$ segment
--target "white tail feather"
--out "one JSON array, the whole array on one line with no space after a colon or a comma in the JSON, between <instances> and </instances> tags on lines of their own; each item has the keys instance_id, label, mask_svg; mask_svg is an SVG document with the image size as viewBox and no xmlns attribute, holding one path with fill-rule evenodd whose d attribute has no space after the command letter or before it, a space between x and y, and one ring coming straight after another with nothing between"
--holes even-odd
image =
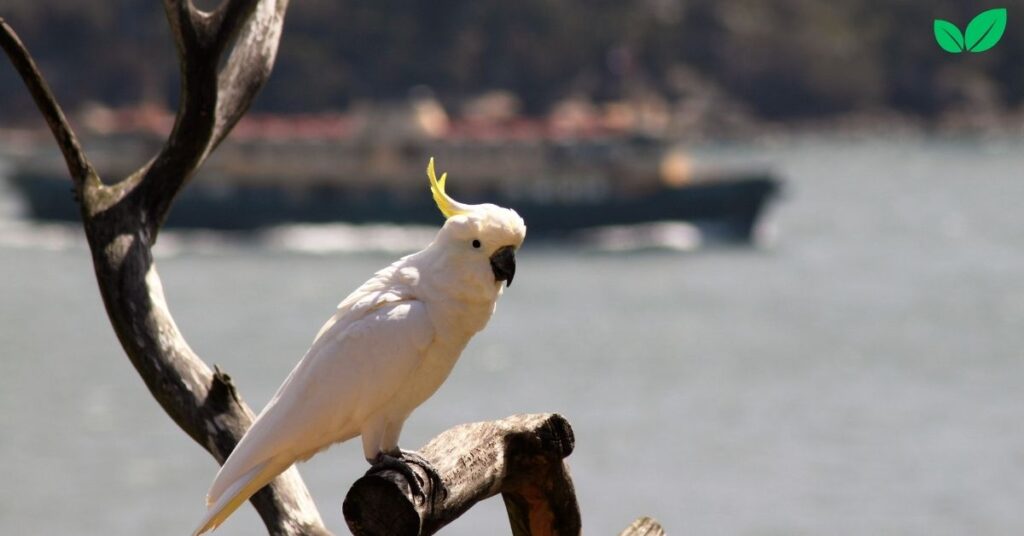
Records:
<instances>
[{"instance_id":1,"label":"white tail feather","mask_svg":"<svg viewBox=\"0 0 1024 536\"><path fill-rule=\"evenodd\" d=\"M284 462L272 460L268 460L255 466L230 485L215 501L213 505L209 506L207 513L192 536L198 536L216 528L253 495L291 465L291 461Z\"/></svg>"}]
</instances>

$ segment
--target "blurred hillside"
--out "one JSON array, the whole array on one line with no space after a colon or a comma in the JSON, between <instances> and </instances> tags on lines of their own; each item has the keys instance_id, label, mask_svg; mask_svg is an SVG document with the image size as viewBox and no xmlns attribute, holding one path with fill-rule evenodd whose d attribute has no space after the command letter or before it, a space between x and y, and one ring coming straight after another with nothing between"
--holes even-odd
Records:
<instances>
[{"instance_id":1,"label":"blurred hillside","mask_svg":"<svg viewBox=\"0 0 1024 536\"><path fill-rule=\"evenodd\" d=\"M254 107L262 112L305 113L347 109L362 101L406 98L414 87L427 86L450 111L466 110L488 91L505 90L515 96L515 112L543 115L569 100L597 103L638 99L674 110L681 107L704 122L813 121L852 116L898 116L928 125L962 121L984 124L1013 121L1024 108L1024 2L985 3L958 1L781 0L767 1L663 0L519 1L303 0L291 4L275 74ZM173 106L177 83L177 67L161 4L151 0L5 0L0 12L25 39L65 106L73 110L92 100L117 107L142 102ZM976 13L996 5L1009 8L1009 22L1003 41L986 53L949 55L935 45L931 20L942 17L963 28ZM11 68L0 68L0 119L11 123L35 118L35 111Z\"/></svg>"}]
</instances>

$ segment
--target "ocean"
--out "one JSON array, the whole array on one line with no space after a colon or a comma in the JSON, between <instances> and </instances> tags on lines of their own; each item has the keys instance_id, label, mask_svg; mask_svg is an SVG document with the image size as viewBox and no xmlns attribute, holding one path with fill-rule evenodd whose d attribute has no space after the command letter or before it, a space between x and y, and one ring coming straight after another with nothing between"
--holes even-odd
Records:
<instances>
[{"instance_id":1,"label":"ocean","mask_svg":"<svg viewBox=\"0 0 1024 536\"><path fill-rule=\"evenodd\" d=\"M751 248L687 248L631 241L627 232L615 244L529 243L520 254L515 284L504 294L489 327L473 340L446 384L406 423L402 446L415 449L450 426L528 412L560 412L573 424L578 444L569 462L587 534L616 534L638 516L654 516L673 535L1016 535L1024 532L1024 275L1024 139L804 138L692 148L697 162L709 165L770 165L786 182L786 194L770 213L762 244ZM187 535L204 513L204 494L218 467L163 414L124 356L105 317L80 229L27 223L13 192L0 183L0 534ZM342 297L401 252L427 243L431 229L287 228L248 242L199 232L162 234L158 262L172 312L195 351L231 374L245 399L256 409L265 404ZM351 483L367 469L356 441L326 451L300 467L329 529L347 534L340 505ZM496 498L479 504L442 533L460 535L510 533L502 502ZM246 505L216 533L225 536L263 533L257 514Z\"/></svg>"}]
</instances>

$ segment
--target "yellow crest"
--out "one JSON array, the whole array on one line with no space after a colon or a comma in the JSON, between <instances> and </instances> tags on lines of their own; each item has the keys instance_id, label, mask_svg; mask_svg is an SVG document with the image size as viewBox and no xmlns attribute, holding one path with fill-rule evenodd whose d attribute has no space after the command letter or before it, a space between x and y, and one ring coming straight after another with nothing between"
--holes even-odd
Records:
<instances>
[{"instance_id":1,"label":"yellow crest","mask_svg":"<svg viewBox=\"0 0 1024 536\"><path fill-rule=\"evenodd\" d=\"M447 218L468 212L470 211L470 207L456 201L447 195L445 191L445 186L447 173L443 173L440 179L437 180L434 169L434 160L431 156L427 168L427 174L431 184L431 191L436 204L443 215Z\"/></svg>"}]
</instances>

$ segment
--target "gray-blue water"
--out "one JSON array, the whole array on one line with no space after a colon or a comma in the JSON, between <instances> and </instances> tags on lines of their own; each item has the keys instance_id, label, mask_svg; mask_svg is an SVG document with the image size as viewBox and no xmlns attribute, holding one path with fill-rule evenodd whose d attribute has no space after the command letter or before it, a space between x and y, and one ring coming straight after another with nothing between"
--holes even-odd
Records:
<instances>
[{"instance_id":1,"label":"gray-blue water","mask_svg":"<svg viewBox=\"0 0 1024 536\"><path fill-rule=\"evenodd\" d=\"M789 195L772 215L778 230L775 244L760 249L607 253L567 245L523 250L515 284L503 297L491 325L472 342L447 383L407 423L402 444L415 448L449 426L524 412L561 411L575 427L578 448L570 458L587 534L615 534L639 515L654 515L674 535L1024 534L1024 188L1024 143L1017 141L802 141L700 149L704 162L770 162L789 182ZM179 431L148 396L108 326L77 231L32 227L8 219L0 233L0 534L187 534L204 512L203 496L217 467L211 458ZM191 246L187 240L159 260L172 312L199 355L231 372L246 399L257 408L265 403L341 298L395 255L391 253L303 254L266 246ZM300 467L330 529L347 534L339 506L349 486L366 468L357 444L342 444ZM480 504L446 530L449 535L509 533L500 499ZM245 506L217 534L259 534L261 526L251 506Z\"/></svg>"}]
</instances>

